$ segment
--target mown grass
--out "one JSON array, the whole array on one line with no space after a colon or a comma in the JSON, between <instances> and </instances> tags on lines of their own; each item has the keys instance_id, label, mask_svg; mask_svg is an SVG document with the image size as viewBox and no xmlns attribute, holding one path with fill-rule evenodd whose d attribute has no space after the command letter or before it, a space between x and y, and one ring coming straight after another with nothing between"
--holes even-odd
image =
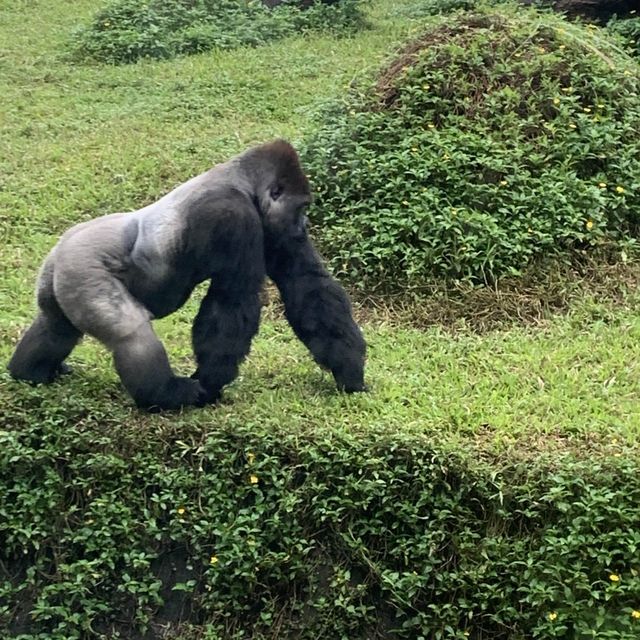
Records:
<instances>
[{"instance_id":1,"label":"mown grass","mask_svg":"<svg viewBox=\"0 0 640 640\"><path fill-rule=\"evenodd\" d=\"M120 386L105 348L88 339L69 358L76 372L48 387L31 388L0 372L0 432L7 452L16 452L4 480L21 474L27 480L14 491L23 499L32 493L38 501L38 474L45 468L66 478L64 466L86 450L95 435L101 449L134 461L148 450L164 452L167 469L186 477L196 466L194 451L215 434L284 433L301 444L321 440L333 457L342 439L377 438L384 442L415 437L420 444L493 469L496 475L514 465L575 458L586 465L632 463L638 454L640 422L640 297L631 280L612 300L574 291L565 314L541 314L535 324L514 320L494 330L476 332L463 321L420 328L401 323L399 314L360 308L369 349L367 375L372 393L353 396L336 394L330 376L318 370L273 306L269 307L251 355L218 407L153 416L137 412ZM343 41L321 36L288 39L271 46L118 67L72 65L63 52L70 30L97 8L96 0L73 2L0 2L0 149L0 362L5 363L34 310L33 285L40 262L61 231L73 223L108 212L136 208L250 144L281 135L295 141L303 139L318 99L337 95L352 78L384 58L396 42L417 26L398 11L409 3L373 2L370 9L374 29ZM201 291L179 312L156 325L178 371L191 372L189 329ZM56 429L89 434L74 454L72 438L46 463L20 447L29 440L36 451L44 441L55 450ZM136 484L118 489L112 466L107 485L121 501ZM40 509L24 506L24 532L39 524L28 519ZM87 482L100 494L99 477L87 466ZM476 631L472 638L525 637L515 632L512 636ZM616 564L609 557L593 570L603 572ZM55 533L46 532L38 544L55 544ZM461 629L438 637L465 638ZM63 517L74 528L76 509ZM25 542L25 558L39 554ZM81 511L90 503L90 493L78 503ZM81 480L81 467L68 473ZM0 537L10 535L0 522ZM493 506L502 509L502 493ZM619 619L630 620L626 608ZM420 317L419 308L406 316ZM421 553L433 556L428 545Z\"/></svg>"},{"instance_id":2,"label":"mown grass","mask_svg":"<svg viewBox=\"0 0 640 640\"><path fill-rule=\"evenodd\" d=\"M94 11L96 2L79 2L70 7L65 3L7 3L3 8L4 44L1 61L5 83L0 144L5 151L1 160L0 220L3 235L1 336L3 360L33 313L33 283L40 262L61 231L77 221L112 211L135 208L158 197L179 182L255 142L280 135L298 141L309 125L311 110L321 97L335 95L356 75L385 56L403 34L417 27L403 18L398 6L391 9L379 3L373 6L373 30L345 40L320 37L293 39L267 47L125 66L75 66L65 61L64 51L70 29ZM499 439L552 432L571 435L620 430L632 436L638 424L634 397L638 395L636 347L639 327L630 298L626 309L610 310L585 299L576 302L571 315L547 321L542 331L537 327L518 327L481 336L459 330L455 336L436 328L420 331L385 325L384 316L364 327L371 345L368 372L374 393L348 401L333 394L329 378L315 369L303 349L280 323L265 323L241 377L227 393L229 416L263 407L269 420L282 418L272 410L284 402L288 413L300 402L313 422L331 424L349 402L348 423L363 428L376 418L395 429L415 427L454 437L491 429ZM82 393L84 372L90 368L95 386L87 397L88 403L118 392L118 403L126 404L105 350L89 340L71 356L78 373L50 389L38 389L37 394ZM188 328L196 307L196 302L157 325L179 367L190 369ZM2 391L8 401L30 391L3 376ZM207 411L189 414L194 421L211 413Z\"/></svg>"}]
</instances>

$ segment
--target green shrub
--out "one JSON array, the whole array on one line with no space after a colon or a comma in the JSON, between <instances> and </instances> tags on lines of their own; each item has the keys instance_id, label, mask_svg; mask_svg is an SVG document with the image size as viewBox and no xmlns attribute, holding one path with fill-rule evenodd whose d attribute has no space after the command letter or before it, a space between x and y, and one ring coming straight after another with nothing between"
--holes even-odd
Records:
<instances>
[{"instance_id":1,"label":"green shrub","mask_svg":"<svg viewBox=\"0 0 640 640\"><path fill-rule=\"evenodd\" d=\"M635 56L640 56L640 17L634 17L622 18L615 16L606 24L608 29L622 37L626 43L630 53Z\"/></svg>"},{"instance_id":2,"label":"green shrub","mask_svg":"<svg viewBox=\"0 0 640 640\"><path fill-rule=\"evenodd\" d=\"M271 9L257 0L154 0L144 3L133 0L116 0L97 13L91 24L78 30L71 39L75 58L116 64L134 62L142 58L168 58L176 55L206 51L214 48L227 49L245 45L258 46L287 35L314 30L330 30L337 33L350 32L363 26L363 16L359 9L360 0L341 0L335 4L328 5L319 1L307 8L302 7L302 0L292 0Z\"/></svg>"},{"instance_id":3,"label":"green shrub","mask_svg":"<svg viewBox=\"0 0 640 640\"><path fill-rule=\"evenodd\" d=\"M501 12L450 15L407 46L373 79L354 86L345 98L324 108L316 131L305 140L304 161L318 194L312 216L318 224L321 243L337 274L368 290L419 287L436 279L490 282L506 275L517 275L541 259L600 246L633 247L640 217L640 74L637 64L609 40L601 29L571 24L554 14L541 14L532 9L504 8Z\"/></svg>"},{"instance_id":4,"label":"green shrub","mask_svg":"<svg viewBox=\"0 0 640 640\"><path fill-rule=\"evenodd\" d=\"M494 460L488 465L445 449L419 434L392 434L374 429L356 433L317 429L312 432L239 424L198 427L176 418L152 420L141 434L105 412L91 412L75 400L40 402L33 399L4 408L0 434L0 636L28 639L132 638L155 625L171 625L177 637L178 621L193 622L211 638L272 638L276 624L281 637L514 640L526 638L603 638L627 640L640 634L640 576L640 470L634 456L603 456L599 462L577 462L566 453L515 462Z\"/></svg>"},{"instance_id":5,"label":"green shrub","mask_svg":"<svg viewBox=\"0 0 640 640\"><path fill-rule=\"evenodd\" d=\"M444 14L450 13L459 10L468 10L475 9L479 4L488 2L484 0L420 0L405 8L403 12L414 17L431 15ZM502 0L495 0L494 4Z\"/></svg>"}]
</instances>

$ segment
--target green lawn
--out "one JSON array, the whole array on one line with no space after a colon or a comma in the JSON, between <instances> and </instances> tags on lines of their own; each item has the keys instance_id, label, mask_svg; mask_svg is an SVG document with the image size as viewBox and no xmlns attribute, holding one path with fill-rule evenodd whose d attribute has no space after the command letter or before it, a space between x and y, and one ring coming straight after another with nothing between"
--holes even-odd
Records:
<instances>
[{"instance_id":1,"label":"green lawn","mask_svg":"<svg viewBox=\"0 0 640 640\"><path fill-rule=\"evenodd\" d=\"M475 463L493 465L496 474L515 464L568 455L588 465L633 461L640 451L640 293L632 289L614 301L595 299L589 292L574 296L565 314L540 318L536 324L518 321L480 334L465 325L413 327L399 321L393 313L358 309L369 346L367 376L372 392L349 397L336 393L330 376L318 369L277 312L277 305L271 303L250 356L218 407L152 416L137 412L120 386L106 349L87 339L68 359L75 373L48 387L35 388L12 381L4 369L0 374L0 437L9 456L0 474L5 487L11 487L14 464L26 478L24 489L9 488L23 496L38 489L37 457L17 446L42 429L50 446L56 429L93 433L103 449L122 452L156 447L177 457L166 464L174 470L184 458L192 468L198 443L219 432L285 433L298 441L364 437L370 432L389 440L412 437ZM416 26L398 10L413 3L376 1L369 6L373 29L342 41L322 36L288 39L271 46L118 67L71 65L63 49L71 30L100 5L96 0L54 1L0 0L0 362L5 363L34 310L33 287L39 264L60 233L71 224L109 212L139 208L195 174L251 145L280 135L296 142L303 138L320 99L338 95L352 79L378 63ZM185 308L156 324L177 371L192 371L189 334L201 289ZM22 505L23 525L2 526L14 499L9 493L0 500L0 539L15 541L15 531L28 531L34 508ZM519 630L500 635L495 631L472 631L476 638L532 638ZM624 605L632 608L640 589L638 584ZM463 638L462 631L442 632L441 638ZM30 535L24 534L25 554L38 553L29 546ZM95 637L87 630L80 635L40 637ZM0 631L3 607L0 588Z\"/></svg>"},{"instance_id":2,"label":"green lawn","mask_svg":"<svg viewBox=\"0 0 640 640\"><path fill-rule=\"evenodd\" d=\"M33 314L33 286L38 266L60 232L73 223L108 212L138 208L192 176L250 145L277 136L300 140L320 99L338 94L351 79L384 58L403 35L415 27L395 8L377 2L373 7L373 29L343 41L324 37L292 39L267 47L187 57L173 61L117 66L74 66L64 60L64 45L72 28L92 13L96 2L72 3L5 3L2 12L0 69L4 78L0 138L0 226L3 238L0 289L0 352L6 361L17 338ZM317 425L342 423L355 429L382 422L394 429L417 429L449 438L502 446L520 438L542 447L543 437L599 439L614 434L633 442L640 428L639 317L633 311L639 297L632 293L624 307L610 308L579 296L567 316L549 319L541 326L519 326L478 335L458 328L455 335L435 326L422 331L386 323L379 313L364 328L370 346L368 367L371 395L346 399L334 394L329 377L317 370L281 321L265 322L240 379L229 389L223 409L188 412L190 420L228 419L250 412L277 421L304 408L304 422ZM128 406L104 348L89 340L70 357L77 374L37 394L74 394L88 403L117 400L114 404ZM193 301L183 311L157 324L177 367L189 372L189 324L197 306ZM3 403L14 403L33 391L2 376L0 388Z\"/></svg>"}]
</instances>

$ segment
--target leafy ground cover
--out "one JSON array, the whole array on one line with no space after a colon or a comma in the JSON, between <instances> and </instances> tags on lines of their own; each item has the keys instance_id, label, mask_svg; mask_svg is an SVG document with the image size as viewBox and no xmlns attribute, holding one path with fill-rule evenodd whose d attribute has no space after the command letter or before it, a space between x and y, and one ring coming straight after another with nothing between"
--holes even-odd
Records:
<instances>
[{"instance_id":1,"label":"leafy ground cover","mask_svg":"<svg viewBox=\"0 0 640 640\"><path fill-rule=\"evenodd\" d=\"M555 316L538 307L535 323L506 318L473 332L464 318L445 326L427 325L418 308L407 309L406 318L421 318L421 329L403 322L402 310L380 306L359 309L370 348L368 372L372 393L350 398L335 393L329 376L316 369L271 302L250 359L218 408L151 417L134 411L119 384L106 351L89 339L70 358L76 373L47 388L30 388L0 374L0 636L10 638L347 638L609 638L631 640L640 628L638 428L640 424L640 302L634 265L614 266L593 288L553 280L549 284L565 313ZM371 7L372 30L344 41L322 36L290 38L266 47L119 67L71 65L62 54L69 32L98 8L93 0L72 3L16 2L0 4L0 76L3 80L0 120L0 361L5 362L33 311L33 282L40 261L63 228L82 219L151 201L176 184L254 142L281 135L299 143L311 127L311 108L321 96L333 97L420 26L401 11L411 4L376 2ZM198 300L157 326L178 370L190 371L189 330Z\"/></svg>"}]
</instances>

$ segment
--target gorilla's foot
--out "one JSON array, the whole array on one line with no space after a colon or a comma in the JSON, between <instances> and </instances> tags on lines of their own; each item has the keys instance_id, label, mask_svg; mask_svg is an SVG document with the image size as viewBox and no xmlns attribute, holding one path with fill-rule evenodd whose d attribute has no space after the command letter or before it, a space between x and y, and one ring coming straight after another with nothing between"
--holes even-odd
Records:
<instances>
[{"instance_id":1,"label":"gorilla's foot","mask_svg":"<svg viewBox=\"0 0 640 640\"><path fill-rule=\"evenodd\" d=\"M16 380L27 382L33 385L44 384L50 384L55 380L59 373L57 364L53 364L49 362L42 362L35 364L32 363L28 366L23 366L18 362L12 360L9 364L7 368L11 376Z\"/></svg>"}]
</instances>

